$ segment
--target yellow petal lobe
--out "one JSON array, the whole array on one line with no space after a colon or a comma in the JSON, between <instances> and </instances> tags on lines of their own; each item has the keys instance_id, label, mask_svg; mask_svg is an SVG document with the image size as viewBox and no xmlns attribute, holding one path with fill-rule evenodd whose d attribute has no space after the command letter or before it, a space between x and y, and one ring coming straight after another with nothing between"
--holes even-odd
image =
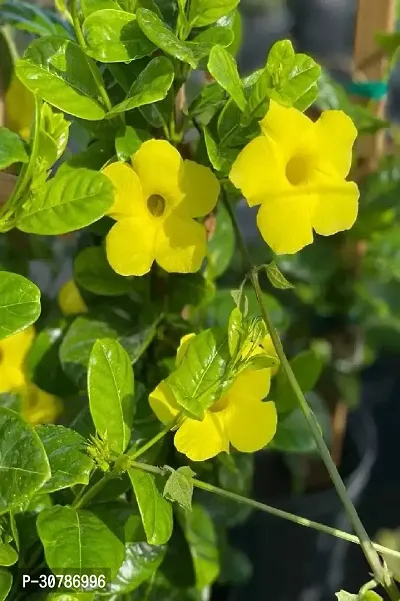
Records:
<instances>
[{"instance_id":1,"label":"yellow petal lobe","mask_svg":"<svg viewBox=\"0 0 400 601\"><path fill-rule=\"evenodd\" d=\"M199 270L206 254L206 232L204 226L189 218L184 218L175 213L171 213L164 221L157 234L156 240L155 257L159 265L168 272L187 273L192 273Z\"/></svg>"},{"instance_id":2,"label":"yellow petal lobe","mask_svg":"<svg viewBox=\"0 0 400 601\"><path fill-rule=\"evenodd\" d=\"M177 450L186 455L191 461L204 461L213 457L220 453L229 451L229 441L222 421L219 414L205 411L203 422L187 418L175 434L174 443Z\"/></svg>"},{"instance_id":3,"label":"yellow petal lobe","mask_svg":"<svg viewBox=\"0 0 400 601\"><path fill-rule=\"evenodd\" d=\"M224 413L224 421L229 439L232 445L240 452L254 452L261 449L269 443L275 435L277 424L277 414L275 405L272 401L264 402L254 400L245 396L235 396L234 401L230 402L228 407Z\"/></svg>"},{"instance_id":4,"label":"yellow petal lobe","mask_svg":"<svg viewBox=\"0 0 400 601\"><path fill-rule=\"evenodd\" d=\"M142 190L139 178L132 168L127 164L120 162L116 162L109 165L102 170L102 173L108 177L113 184L115 189L114 202L107 214L112 218L117 220L126 217L131 217L137 214L138 210L143 211L145 206L142 196Z\"/></svg>"},{"instance_id":5,"label":"yellow petal lobe","mask_svg":"<svg viewBox=\"0 0 400 601\"><path fill-rule=\"evenodd\" d=\"M155 223L149 219L143 220L135 218L128 218L117 221L108 234L106 238L106 253L108 261L114 271L123 276L140 276L149 272L155 257L154 247L157 230Z\"/></svg>"}]
</instances>

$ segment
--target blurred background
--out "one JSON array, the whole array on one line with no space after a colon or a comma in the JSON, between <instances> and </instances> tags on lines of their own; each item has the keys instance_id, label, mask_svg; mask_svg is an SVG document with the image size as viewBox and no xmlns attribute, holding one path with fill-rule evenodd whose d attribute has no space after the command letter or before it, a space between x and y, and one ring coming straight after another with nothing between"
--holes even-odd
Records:
<instances>
[{"instance_id":1,"label":"blurred background","mask_svg":"<svg viewBox=\"0 0 400 601\"><path fill-rule=\"evenodd\" d=\"M290 354L300 356L296 368L305 388L310 390L309 401L319 418L333 455L366 528L372 538L400 549L400 536L395 532L400 526L400 466L397 433L400 427L400 170L397 124L400 116L400 71L393 60L385 117L377 116L370 107L353 103L345 91L352 77L357 0L241 0L242 46L237 58L243 76L262 66L272 44L277 40L290 38L298 52L308 53L323 66L324 70L314 114L325 108L342 108L351 114L362 136L384 130L387 137L387 149L376 166L360 176L361 207L359 220L351 232L328 239L318 238L317 242L294 257L277 258L279 268L296 287L295 291L273 290L266 278L263 282L267 297ZM224 518L232 528L232 541L245 553L230 557L226 569L226 580L236 580L236 586L223 584L223 576L213 592L215 601L330 601L341 588L355 593L371 577L358 547L263 514L229 510L224 506ZM316 456L312 441L295 435L302 426L301 419L292 413L285 430L273 449L257 454L254 465L243 460L243 492L251 488L257 500L344 530L349 530L349 525L325 471ZM56 270L41 259L30 261L30 274L50 296L72 273L73 241L63 240L54 243L53 254L57 257ZM231 239L225 251L233 255L229 269L218 275L218 295L206 312L209 323L223 322L229 310L229 289L239 284L243 273ZM271 260L255 226L254 213L240 203L237 212L255 261L262 263ZM73 142L78 150L86 140L77 131ZM20 31L18 43L22 48L29 40L29 36ZM209 508L218 518L222 506ZM276 394L285 394L277 385Z\"/></svg>"}]
</instances>

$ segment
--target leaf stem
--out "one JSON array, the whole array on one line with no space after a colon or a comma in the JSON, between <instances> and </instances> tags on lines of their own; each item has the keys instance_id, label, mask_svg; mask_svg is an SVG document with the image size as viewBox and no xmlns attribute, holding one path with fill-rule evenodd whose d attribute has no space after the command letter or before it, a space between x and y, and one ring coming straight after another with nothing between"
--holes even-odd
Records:
<instances>
[{"instance_id":1,"label":"leaf stem","mask_svg":"<svg viewBox=\"0 0 400 601\"><path fill-rule=\"evenodd\" d=\"M167 424L152 438L146 443L135 451L134 447L131 447L126 454L129 457L134 461L142 455L152 447L160 440L176 425L182 415L180 414Z\"/></svg>"},{"instance_id":2,"label":"leaf stem","mask_svg":"<svg viewBox=\"0 0 400 601\"><path fill-rule=\"evenodd\" d=\"M287 520L304 527L308 527L351 543L359 545L360 542L357 536L308 519L279 509L229 491L220 488L211 484L192 478L192 482L195 487L228 499L238 503L247 505L253 508L277 517ZM138 462L134 462L133 467L155 475L164 475L168 472L166 469ZM373 547L382 554L388 555L400 559L400 552L395 550L390 549L376 543L372 543Z\"/></svg>"},{"instance_id":3,"label":"leaf stem","mask_svg":"<svg viewBox=\"0 0 400 601\"><path fill-rule=\"evenodd\" d=\"M73 502L71 506L77 509L82 507L88 504L88 502L92 500L104 487L116 474L109 472L104 475L100 480L85 492L82 496L78 495Z\"/></svg>"},{"instance_id":4,"label":"leaf stem","mask_svg":"<svg viewBox=\"0 0 400 601\"><path fill-rule=\"evenodd\" d=\"M222 200L229 214L241 254L250 272L250 280L254 289L262 317L266 325L272 340L283 370L296 397L299 406L311 431L319 452L357 536L365 556L375 576L376 580L382 584L392 600L399 600L399 594L393 580L388 583L387 573L363 525L349 496L335 464L331 457L329 450L322 436L318 421L308 404L292 370L289 362L284 352L281 341L263 301L257 271L252 264L249 253L231 205L227 199L225 191L223 191Z\"/></svg>"},{"instance_id":5,"label":"leaf stem","mask_svg":"<svg viewBox=\"0 0 400 601\"><path fill-rule=\"evenodd\" d=\"M112 104L105 87L103 79L99 71L97 66L89 56L87 62L99 91L107 111L112 110ZM70 10L75 34L79 45L86 54L86 42L83 35L80 23L77 0L70 0Z\"/></svg>"}]
</instances>

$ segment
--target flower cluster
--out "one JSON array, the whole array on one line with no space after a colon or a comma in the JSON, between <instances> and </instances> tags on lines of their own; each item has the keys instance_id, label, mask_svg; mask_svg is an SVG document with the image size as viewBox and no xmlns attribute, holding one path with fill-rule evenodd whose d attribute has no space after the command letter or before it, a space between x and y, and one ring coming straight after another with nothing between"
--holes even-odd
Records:
<instances>
[{"instance_id":1,"label":"flower cluster","mask_svg":"<svg viewBox=\"0 0 400 601\"><path fill-rule=\"evenodd\" d=\"M239 451L251 453L263 448L271 441L275 433L277 424L277 415L274 401L263 402L270 389L272 371L270 368L258 369L247 368L238 375L232 385L224 395L205 411L203 420L199 421L187 416L182 418L174 438L175 448L193 461L202 461L213 457L222 452L229 452L230 444ZM160 421L166 424L171 422L181 411L167 382L163 380L149 396L150 406ZM182 338L177 354L176 362L178 366L182 360L187 347L195 334L191 334ZM268 335L261 346L253 350L253 355L271 352L271 341Z\"/></svg>"}]
</instances>

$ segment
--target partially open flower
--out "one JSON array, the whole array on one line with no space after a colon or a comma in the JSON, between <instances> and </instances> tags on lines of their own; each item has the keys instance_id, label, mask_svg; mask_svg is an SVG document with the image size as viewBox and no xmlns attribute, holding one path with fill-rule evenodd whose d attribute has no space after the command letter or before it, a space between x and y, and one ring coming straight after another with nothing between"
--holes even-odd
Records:
<instances>
[{"instance_id":1,"label":"partially open flower","mask_svg":"<svg viewBox=\"0 0 400 601\"><path fill-rule=\"evenodd\" d=\"M262 402L269 392L271 380L271 369L267 368L257 370L249 368L240 373L226 394L205 411L203 420L199 421L188 416L184 416L175 435L174 444L178 451L186 455L193 461L202 461L213 457L222 452L229 452L230 443L241 452L254 452L266 446L275 435L277 424L277 414L274 401ZM182 410L176 402L173 392L166 381L162 381L150 395L149 399L150 405L159 420L165 423L171 422ZM177 353L177 365L181 362L193 335L183 337ZM263 352L261 348L256 352Z\"/></svg>"},{"instance_id":2,"label":"partially open flower","mask_svg":"<svg viewBox=\"0 0 400 601\"><path fill-rule=\"evenodd\" d=\"M357 218L359 192L356 184L345 180L351 166L352 148L357 132L350 118L340 110L326 110L315 123L295 108L285 108L271 100L269 111L261 123L262 134L250 142L241 152L234 163L229 176L233 184L241 190L250 206L261 205L257 217L257 224L264 239L276 254L292 254L313 242L313 230L322 235L330 235L351 228Z\"/></svg>"},{"instance_id":3,"label":"partially open flower","mask_svg":"<svg viewBox=\"0 0 400 601\"><path fill-rule=\"evenodd\" d=\"M115 202L108 214L118 222L113 226L106 239L106 250L109 263L116 272L125 276L131 275L140 276L148 272L155 260L165 271L187 273L199 270L206 253L206 227L194 220L211 212L217 201L220 188L218 180L208 168L191 161L182 159L178 151L169 143L163 140L150 140L144 142L132 158L133 169L127 163L117 162L109 165L102 172L111 179L115 187Z\"/></svg>"},{"instance_id":4,"label":"partially open flower","mask_svg":"<svg viewBox=\"0 0 400 601\"><path fill-rule=\"evenodd\" d=\"M60 309L64 316L81 314L82 313L86 313L88 310L79 290L74 281L71 279L66 282L61 288L58 294L58 301Z\"/></svg>"}]
</instances>

